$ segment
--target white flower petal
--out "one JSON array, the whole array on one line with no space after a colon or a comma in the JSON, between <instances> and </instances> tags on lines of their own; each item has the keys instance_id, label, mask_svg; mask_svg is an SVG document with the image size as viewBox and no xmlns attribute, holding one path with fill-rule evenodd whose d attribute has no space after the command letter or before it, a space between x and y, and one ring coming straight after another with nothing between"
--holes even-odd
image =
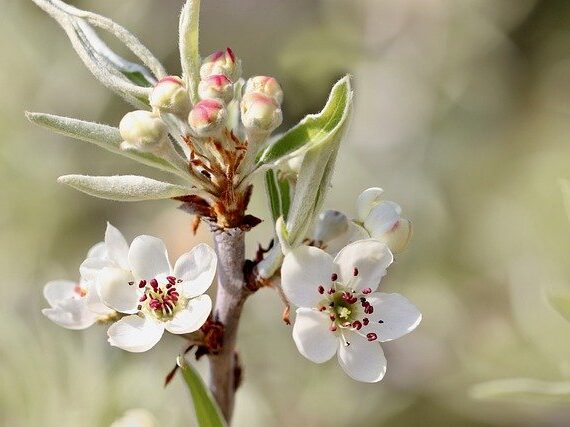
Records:
<instances>
[{"instance_id":1,"label":"white flower petal","mask_svg":"<svg viewBox=\"0 0 570 427\"><path fill-rule=\"evenodd\" d=\"M312 309L304 308L299 308L296 312L296 317L293 329L293 338L300 353L305 357L315 363L323 363L332 358L337 351L338 343L336 336L329 330L330 322L327 315Z\"/></svg>"},{"instance_id":2,"label":"white flower petal","mask_svg":"<svg viewBox=\"0 0 570 427\"><path fill-rule=\"evenodd\" d=\"M189 301L187 307L176 314L173 319L165 323L165 328L170 332L174 334L182 334L194 332L200 328L206 321L211 311L212 305L212 301L208 295L202 295Z\"/></svg>"},{"instance_id":3,"label":"white flower petal","mask_svg":"<svg viewBox=\"0 0 570 427\"><path fill-rule=\"evenodd\" d=\"M159 342L164 332L164 325L148 317L143 318L136 315L131 315L123 318L109 327L108 332L108 340L111 345L130 352L143 352L150 349Z\"/></svg>"},{"instance_id":4,"label":"white flower petal","mask_svg":"<svg viewBox=\"0 0 570 427\"><path fill-rule=\"evenodd\" d=\"M100 272L105 268L112 268L117 267L114 262L106 258L91 257L84 260L80 266L80 273L82 281L91 282L95 282Z\"/></svg>"},{"instance_id":5,"label":"white flower petal","mask_svg":"<svg viewBox=\"0 0 570 427\"><path fill-rule=\"evenodd\" d=\"M399 205L390 201L384 201L372 208L372 209L364 221L364 226L373 238L381 237L395 226L400 219L401 209Z\"/></svg>"},{"instance_id":6,"label":"white flower petal","mask_svg":"<svg viewBox=\"0 0 570 427\"><path fill-rule=\"evenodd\" d=\"M101 258L103 259L108 257L107 249L105 243L106 242L98 242L89 249L86 258Z\"/></svg>"},{"instance_id":7,"label":"white flower petal","mask_svg":"<svg viewBox=\"0 0 570 427\"><path fill-rule=\"evenodd\" d=\"M360 332L364 335L369 332L373 332L377 334L378 340L382 342L397 339L413 331L421 322L422 316L417 307L402 295L395 293L390 294L377 292L368 296L367 299L374 309L373 314L368 316L370 320L369 325L362 328Z\"/></svg>"},{"instance_id":8,"label":"white flower petal","mask_svg":"<svg viewBox=\"0 0 570 427\"><path fill-rule=\"evenodd\" d=\"M90 285L86 297L86 302L88 309L94 313L99 316L105 316L114 314L115 310L109 307L103 303L97 289L97 284L95 283Z\"/></svg>"},{"instance_id":9,"label":"white flower petal","mask_svg":"<svg viewBox=\"0 0 570 427\"><path fill-rule=\"evenodd\" d=\"M217 261L217 257L214 250L205 244L201 244L181 256L175 263L173 274L177 279L183 280L183 283L177 285L182 291L185 297L193 298L206 292L212 283L216 271Z\"/></svg>"},{"instance_id":10,"label":"white flower petal","mask_svg":"<svg viewBox=\"0 0 570 427\"><path fill-rule=\"evenodd\" d=\"M350 243L360 240L370 239L370 235L366 229L358 224L352 221L351 221L349 225L350 241Z\"/></svg>"},{"instance_id":11,"label":"white flower petal","mask_svg":"<svg viewBox=\"0 0 570 427\"><path fill-rule=\"evenodd\" d=\"M52 321L60 326L68 329L77 330L85 329L94 324L96 320L96 315L87 308L86 300L82 299L70 299L72 298L59 302L55 307L42 310L42 313Z\"/></svg>"},{"instance_id":12,"label":"white flower petal","mask_svg":"<svg viewBox=\"0 0 570 427\"><path fill-rule=\"evenodd\" d=\"M381 197L383 193L383 189L376 187L365 189L360 195L357 200L357 211L358 219L362 222L366 219L372 208L381 202Z\"/></svg>"},{"instance_id":13,"label":"white flower petal","mask_svg":"<svg viewBox=\"0 0 570 427\"><path fill-rule=\"evenodd\" d=\"M349 376L355 380L363 382L372 383L380 381L385 376L387 362L383 352L382 348L378 342L371 342L360 335L350 331L344 331L345 339L351 344L346 346L341 339L338 351L338 360L341 367Z\"/></svg>"},{"instance_id":14,"label":"white flower petal","mask_svg":"<svg viewBox=\"0 0 570 427\"><path fill-rule=\"evenodd\" d=\"M143 235L135 238L130 247L128 258L130 266L134 275L138 279L144 279L149 280L163 274L169 274L171 269L166 248L162 240L155 237Z\"/></svg>"},{"instance_id":15,"label":"white flower petal","mask_svg":"<svg viewBox=\"0 0 570 427\"><path fill-rule=\"evenodd\" d=\"M344 284L349 285L355 290L359 291L365 288L369 288L373 291L377 289L381 279L386 274L386 270L393 260L393 255L385 244L375 239L359 240L344 247L334 260L338 270L340 279Z\"/></svg>"},{"instance_id":16,"label":"white flower petal","mask_svg":"<svg viewBox=\"0 0 570 427\"><path fill-rule=\"evenodd\" d=\"M300 246L291 251L285 256L281 270L281 277L282 287L285 294L290 301L297 306L311 308L315 307L322 298L318 291L319 285L329 289L331 282L331 276L333 272L333 260L331 256L322 250L314 247Z\"/></svg>"},{"instance_id":17,"label":"white flower petal","mask_svg":"<svg viewBox=\"0 0 570 427\"><path fill-rule=\"evenodd\" d=\"M125 269L129 269L128 259L129 245L121 232L109 223L108 222L105 234L105 244L109 259L110 259L116 263L118 267Z\"/></svg>"},{"instance_id":18,"label":"white flower petal","mask_svg":"<svg viewBox=\"0 0 570 427\"><path fill-rule=\"evenodd\" d=\"M50 306L55 307L57 306L57 304L67 299L69 299L80 296L76 293L76 288L80 285L76 282L65 280L55 280L49 282L45 285L43 290L43 294Z\"/></svg>"},{"instance_id":19,"label":"white flower petal","mask_svg":"<svg viewBox=\"0 0 570 427\"><path fill-rule=\"evenodd\" d=\"M97 280L97 288L102 302L109 307L119 312L131 314L136 313L141 292L136 283L133 282L134 278L130 272L119 268L105 268L100 273Z\"/></svg>"}]
</instances>

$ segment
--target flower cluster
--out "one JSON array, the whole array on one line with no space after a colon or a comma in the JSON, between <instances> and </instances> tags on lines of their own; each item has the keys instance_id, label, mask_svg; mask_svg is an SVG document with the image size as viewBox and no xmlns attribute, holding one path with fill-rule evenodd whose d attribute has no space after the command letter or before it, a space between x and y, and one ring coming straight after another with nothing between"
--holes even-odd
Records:
<instances>
[{"instance_id":1,"label":"flower cluster","mask_svg":"<svg viewBox=\"0 0 570 427\"><path fill-rule=\"evenodd\" d=\"M172 268L164 244L160 239L150 236L139 236L129 245L119 230L108 223L104 241L92 246L80 268L80 283L69 281L51 281L44 288L44 295L51 307L42 311L50 320L69 329L84 329L98 322L113 322L108 330L109 344L133 352L147 351L159 341L165 330L175 334L186 334L198 330L208 318L212 305L210 297L204 294L210 286L216 272L217 258L210 246L201 244L181 256Z\"/></svg>"},{"instance_id":2,"label":"flower cluster","mask_svg":"<svg viewBox=\"0 0 570 427\"><path fill-rule=\"evenodd\" d=\"M380 343L396 339L414 330L421 321L421 314L415 306L400 294L376 292L377 288L388 267L393 261L393 253L404 248L400 230L409 230L409 221L400 219L401 209L396 203L380 201L381 190L375 188L364 191L358 199L359 221L349 223L345 215L335 211L323 212L314 228L320 244L353 241L341 249L335 257L317 246L300 246L290 251L285 257L281 270L283 290L289 301L297 306L295 323L293 329L293 338L301 354L315 363L323 363L337 354L339 363L345 372L356 381L375 382L382 380L386 371L386 360Z\"/></svg>"}]
</instances>

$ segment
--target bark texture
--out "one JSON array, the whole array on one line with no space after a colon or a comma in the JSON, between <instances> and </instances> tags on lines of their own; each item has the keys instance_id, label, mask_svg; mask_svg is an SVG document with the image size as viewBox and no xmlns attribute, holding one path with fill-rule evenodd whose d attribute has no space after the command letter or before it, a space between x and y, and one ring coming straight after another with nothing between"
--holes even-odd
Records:
<instances>
[{"instance_id":1,"label":"bark texture","mask_svg":"<svg viewBox=\"0 0 570 427\"><path fill-rule=\"evenodd\" d=\"M245 232L238 228L229 228L214 231L215 249L218 256L218 284L216 300L214 310L214 320L223 323L223 337L221 349L218 353L209 355L210 367L210 389L229 424L233 411L236 390L239 385L240 368L235 347L240 317L245 300L252 293L246 286L246 281L244 275L245 253Z\"/></svg>"}]
</instances>

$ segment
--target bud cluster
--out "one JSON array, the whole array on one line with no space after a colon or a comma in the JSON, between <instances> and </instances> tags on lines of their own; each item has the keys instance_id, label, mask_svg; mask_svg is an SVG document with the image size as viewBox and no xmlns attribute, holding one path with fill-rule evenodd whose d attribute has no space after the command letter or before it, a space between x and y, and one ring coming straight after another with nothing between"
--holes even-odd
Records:
<instances>
[{"instance_id":1,"label":"bud cluster","mask_svg":"<svg viewBox=\"0 0 570 427\"><path fill-rule=\"evenodd\" d=\"M211 177L231 164L237 174L248 173L259 148L282 122L282 111L283 91L274 77L258 76L250 78L245 84L241 78L241 62L231 49L227 49L213 53L203 60L200 69L200 80L196 88L198 100L193 103L187 82L178 76L168 76L158 81L148 98L152 111L137 111L129 113L122 120L120 126L121 135L124 140L123 148L132 148L157 154L166 154L165 146L172 148L168 133L172 135L186 153L191 167L199 167L198 172L215 183ZM234 112L241 115L240 129L226 128ZM174 150L170 149L170 156L176 157ZM218 165L212 168L212 161Z\"/></svg>"}]
</instances>

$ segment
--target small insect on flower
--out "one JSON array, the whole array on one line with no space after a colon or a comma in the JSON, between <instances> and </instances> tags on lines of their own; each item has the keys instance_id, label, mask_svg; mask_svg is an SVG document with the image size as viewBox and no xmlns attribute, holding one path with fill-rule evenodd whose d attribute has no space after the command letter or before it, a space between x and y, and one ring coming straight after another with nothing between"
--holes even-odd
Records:
<instances>
[{"instance_id":1,"label":"small insect on flower","mask_svg":"<svg viewBox=\"0 0 570 427\"><path fill-rule=\"evenodd\" d=\"M208 245L201 244L181 256L172 268L168 258L168 254L163 242L157 238L149 236L138 236L129 247L128 260L134 279L128 282L112 276L108 277L105 284L108 300L123 313L131 314L114 323L108 330L109 344L131 352L144 352L153 347L161 338L165 330L175 334L186 334L198 330L208 318L212 305L210 297L204 294L210 286L215 275L217 260L215 253Z\"/></svg>"},{"instance_id":2,"label":"small insect on flower","mask_svg":"<svg viewBox=\"0 0 570 427\"><path fill-rule=\"evenodd\" d=\"M350 244L341 250L334 259L324 251L316 247L300 246L286 255L282 268L282 287L288 299L298 307L293 332L293 338L301 354L315 363L323 363L337 354L339 363L345 372L353 379L364 382L377 382L383 378L386 370L386 360L380 343L398 338L414 330L421 321L421 315L417 308L404 297L395 293L391 294L376 292L380 281L394 258L385 244L377 240L367 239Z\"/></svg>"}]
</instances>

